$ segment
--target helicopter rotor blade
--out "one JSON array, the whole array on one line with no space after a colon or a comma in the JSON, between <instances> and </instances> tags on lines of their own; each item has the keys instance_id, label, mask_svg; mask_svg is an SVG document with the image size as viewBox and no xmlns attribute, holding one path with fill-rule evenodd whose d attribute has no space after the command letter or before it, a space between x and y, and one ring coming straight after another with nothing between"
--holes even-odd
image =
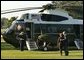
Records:
<instances>
[{"instance_id":1,"label":"helicopter rotor blade","mask_svg":"<svg viewBox=\"0 0 84 60\"><path fill-rule=\"evenodd\" d=\"M29 10L38 9L42 9L42 7L27 7L25 8L13 9L1 11L1 14L4 14L17 12Z\"/></svg>"}]
</instances>

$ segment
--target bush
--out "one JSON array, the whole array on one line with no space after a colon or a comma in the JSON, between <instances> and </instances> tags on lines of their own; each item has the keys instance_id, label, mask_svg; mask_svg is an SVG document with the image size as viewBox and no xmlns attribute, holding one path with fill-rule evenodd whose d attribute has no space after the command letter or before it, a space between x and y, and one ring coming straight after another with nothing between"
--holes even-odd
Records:
<instances>
[{"instance_id":1,"label":"bush","mask_svg":"<svg viewBox=\"0 0 84 60\"><path fill-rule=\"evenodd\" d=\"M1 42L1 50L14 50L17 49L13 46L5 42Z\"/></svg>"},{"instance_id":2,"label":"bush","mask_svg":"<svg viewBox=\"0 0 84 60\"><path fill-rule=\"evenodd\" d=\"M19 50L19 48L16 48L10 44L9 44L5 42L1 42L1 50ZM23 48L27 50L27 47L26 46Z\"/></svg>"}]
</instances>

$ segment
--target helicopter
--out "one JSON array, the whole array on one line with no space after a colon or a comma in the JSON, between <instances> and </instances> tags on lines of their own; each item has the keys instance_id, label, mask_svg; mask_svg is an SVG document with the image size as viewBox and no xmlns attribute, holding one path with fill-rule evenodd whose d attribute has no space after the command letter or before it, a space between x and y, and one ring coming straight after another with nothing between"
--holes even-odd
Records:
<instances>
[{"instance_id":1,"label":"helicopter","mask_svg":"<svg viewBox=\"0 0 84 60\"><path fill-rule=\"evenodd\" d=\"M5 32L2 33L3 37L3 38L7 43L11 44L17 48L19 47L19 42L16 38L16 34L14 33L18 30L15 30L17 24L19 24L23 26L24 26L25 30L25 33L26 31L28 37L25 44L27 46L28 50L38 49L37 43L36 42L39 35L41 35L41 32L45 34L49 35L50 38L51 36L50 41L52 44L52 45L56 45L56 42L58 38L58 34L62 31L66 31L68 35L71 35L71 38L69 38L69 41L72 40L78 39L82 39L82 37L80 37L84 34L82 34L83 30L83 20L79 19L73 19L73 17L69 16L68 12L61 9L56 9L52 10L52 9L50 10L45 10L44 12L40 13L27 13L23 14L16 19L16 20L12 22L12 25L8 28L7 28ZM0 13L2 14L6 14L9 13L22 11L36 9L40 9L43 7L32 7L34 8L30 8L23 10L25 9L16 10L8 11L8 10L4 12ZM31 42L34 44L29 43ZM70 42L70 43L74 43L72 42ZM32 46L33 44L33 48ZM73 37L74 36L76 37Z\"/></svg>"}]
</instances>

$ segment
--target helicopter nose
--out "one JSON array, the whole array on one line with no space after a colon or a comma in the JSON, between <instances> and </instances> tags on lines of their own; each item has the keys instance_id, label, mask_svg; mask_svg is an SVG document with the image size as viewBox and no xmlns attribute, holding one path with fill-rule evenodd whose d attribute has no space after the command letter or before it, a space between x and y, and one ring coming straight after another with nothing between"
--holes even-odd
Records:
<instances>
[{"instance_id":1,"label":"helicopter nose","mask_svg":"<svg viewBox=\"0 0 84 60\"><path fill-rule=\"evenodd\" d=\"M1 33L1 37L3 37L7 34L4 32L3 32Z\"/></svg>"},{"instance_id":2,"label":"helicopter nose","mask_svg":"<svg viewBox=\"0 0 84 60\"><path fill-rule=\"evenodd\" d=\"M11 31L7 32L8 31L1 33L5 42L10 44L17 48L19 47L19 42L20 41L16 40L15 35L14 37L12 33L9 32Z\"/></svg>"},{"instance_id":3,"label":"helicopter nose","mask_svg":"<svg viewBox=\"0 0 84 60\"><path fill-rule=\"evenodd\" d=\"M5 32L1 32L1 37L3 37L4 33Z\"/></svg>"},{"instance_id":4,"label":"helicopter nose","mask_svg":"<svg viewBox=\"0 0 84 60\"><path fill-rule=\"evenodd\" d=\"M3 37L2 34L1 37Z\"/></svg>"},{"instance_id":5,"label":"helicopter nose","mask_svg":"<svg viewBox=\"0 0 84 60\"><path fill-rule=\"evenodd\" d=\"M1 36L3 39L6 38L6 34L7 33L3 32L2 31Z\"/></svg>"}]
</instances>

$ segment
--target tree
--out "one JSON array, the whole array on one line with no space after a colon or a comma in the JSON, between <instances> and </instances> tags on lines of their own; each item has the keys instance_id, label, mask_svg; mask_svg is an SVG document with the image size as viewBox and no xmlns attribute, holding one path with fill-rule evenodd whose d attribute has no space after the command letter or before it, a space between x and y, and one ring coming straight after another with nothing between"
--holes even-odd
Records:
<instances>
[{"instance_id":1,"label":"tree","mask_svg":"<svg viewBox=\"0 0 84 60\"><path fill-rule=\"evenodd\" d=\"M50 4L45 5L41 6L44 8L40 11L38 12L43 12L44 10L55 9L54 5Z\"/></svg>"},{"instance_id":2,"label":"tree","mask_svg":"<svg viewBox=\"0 0 84 60\"><path fill-rule=\"evenodd\" d=\"M15 20L16 20L17 17L12 17L9 19L4 17L2 18L1 19L1 28L6 28L10 27L11 23Z\"/></svg>"},{"instance_id":3,"label":"tree","mask_svg":"<svg viewBox=\"0 0 84 60\"><path fill-rule=\"evenodd\" d=\"M43 12L45 10L53 9L60 8L65 10L68 11L69 15L70 15L74 18L81 18L82 20L83 16L83 1L52 1L52 3L51 4L43 5L43 9L39 12Z\"/></svg>"},{"instance_id":4,"label":"tree","mask_svg":"<svg viewBox=\"0 0 84 60\"><path fill-rule=\"evenodd\" d=\"M15 20L16 20L17 17L11 17L7 22L7 27L10 27L12 22Z\"/></svg>"},{"instance_id":5,"label":"tree","mask_svg":"<svg viewBox=\"0 0 84 60\"><path fill-rule=\"evenodd\" d=\"M8 20L9 19L4 17L2 18L1 19L1 28L6 28L6 23Z\"/></svg>"},{"instance_id":6,"label":"tree","mask_svg":"<svg viewBox=\"0 0 84 60\"><path fill-rule=\"evenodd\" d=\"M52 1L52 4L58 7L62 7L60 8L64 7L65 9L65 6L83 6L83 1Z\"/></svg>"},{"instance_id":7,"label":"tree","mask_svg":"<svg viewBox=\"0 0 84 60\"><path fill-rule=\"evenodd\" d=\"M69 15L73 16L73 18L76 18L83 19L83 1L53 1L52 3L53 5L58 7L59 8L66 9L64 10L68 11Z\"/></svg>"}]
</instances>

